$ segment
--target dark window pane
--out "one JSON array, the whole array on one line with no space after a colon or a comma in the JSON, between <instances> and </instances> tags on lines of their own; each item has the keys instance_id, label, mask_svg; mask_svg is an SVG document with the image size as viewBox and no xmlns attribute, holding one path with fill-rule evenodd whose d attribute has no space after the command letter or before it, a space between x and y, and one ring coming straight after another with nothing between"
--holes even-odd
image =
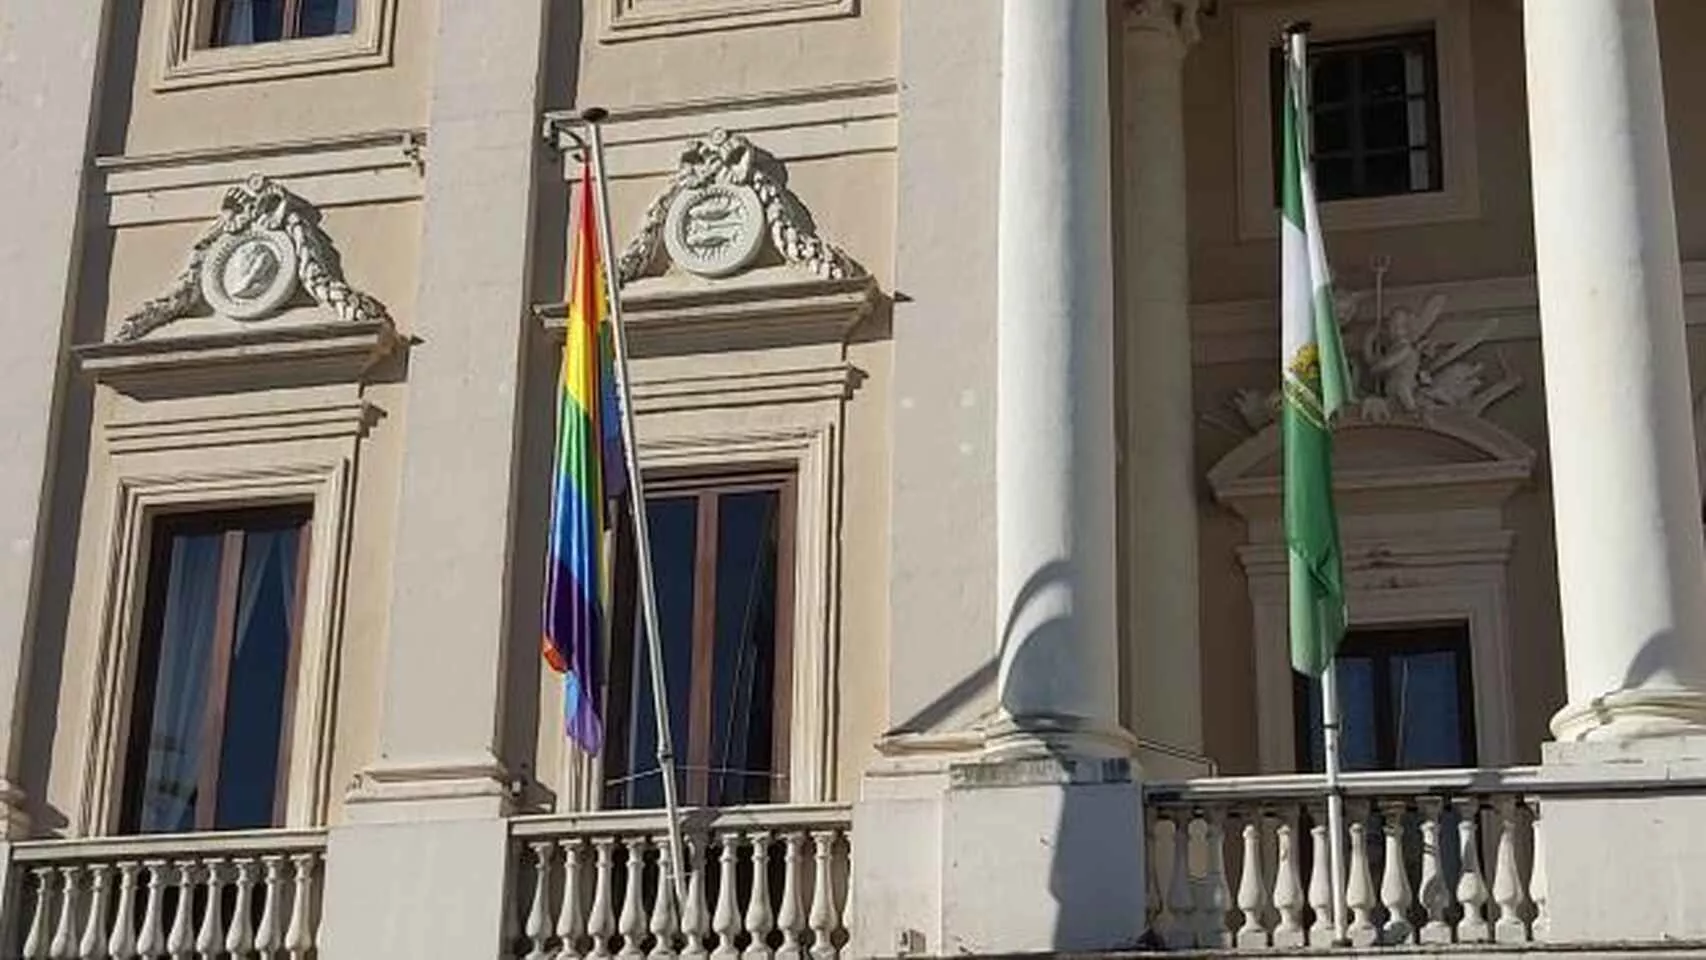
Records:
<instances>
[{"instance_id":1,"label":"dark window pane","mask_svg":"<svg viewBox=\"0 0 1706 960\"><path fill-rule=\"evenodd\" d=\"M1457 656L1448 650L1393 658L1390 663L1396 766L1406 769L1462 766L1469 762L1462 749L1466 739L1460 705L1463 691L1459 688L1459 665Z\"/></svg>"},{"instance_id":2,"label":"dark window pane","mask_svg":"<svg viewBox=\"0 0 1706 960\"><path fill-rule=\"evenodd\" d=\"M769 798L771 773L776 582L775 567L779 499L775 490L728 494L721 497L718 530L715 643L712 717L713 803L757 802Z\"/></svg>"},{"instance_id":3,"label":"dark window pane","mask_svg":"<svg viewBox=\"0 0 1706 960\"><path fill-rule=\"evenodd\" d=\"M258 828L273 825L279 762L281 758L290 673L300 543L297 529L250 532L244 539L244 554L238 593L218 785L217 822L218 828Z\"/></svg>"},{"instance_id":4,"label":"dark window pane","mask_svg":"<svg viewBox=\"0 0 1706 960\"><path fill-rule=\"evenodd\" d=\"M1362 115L1362 148L1371 151L1377 151L1409 147L1411 143L1408 104L1403 101L1393 101L1370 106Z\"/></svg>"},{"instance_id":5,"label":"dark window pane","mask_svg":"<svg viewBox=\"0 0 1706 960\"><path fill-rule=\"evenodd\" d=\"M204 705L209 694L209 671L215 647L223 537L222 533L170 534L156 658L144 666L151 672L152 706L147 724L146 754L140 789L140 808L135 829L145 832L174 832L194 830L204 728Z\"/></svg>"},{"instance_id":6,"label":"dark window pane","mask_svg":"<svg viewBox=\"0 0 1706 960\"><path fill-rule=\"evenodd\" d=\"M1318 156L1348 150L1352 145L1350 112L1348 108L1334 108L1314 110L1314 124L1312 130L1314 152Z\"/></svg>"},{"instance_id":7,"label":"dark window pane","mask_svg":"<svg viewBox=\"0 0 1706 960\"><path fill-rule=\"evenodd\" d=\"M1309 91L1313 105L1338 104L1350 99L1352 91L1352 62L1350 57L1342 55L1322 54L1310 58L1314 61L1311 65Z\"/></svg>"},{"instance_id":8,"label":"dark window pane","mask_svg":"<svg viewBox=\"0 0 1706 960\"><path fill-rule=\"evenodd\" d=\"M1318 197L1324 202L1356 195L1354 172L1354 162L1350 157L1320 158L1316 163L1314 169Z\"/></svg>"},{"instance_id":9,"label":"dark window pane","mask_svg":"<svg viewBox=\"0 0 1706 960\"><path fill-rule=\"evenodd\" d=\"M1400 97L1406 93L1406 59L1404 47L1395 45L1368 51L1361 59L1361 87L1358 94L1364 99Z\"/></svg>"},{"instance_id":10,"label":"dark window pane","mask_svg":"<svg viewBox=\"0 0 1706 960\"><path fill-rule=\"evenodd\" d=\"M301 0L296 36L305 37L323 36L350 33L354 27L356 0Z\"/></svg>"},{"instance_id":11,"label":"dark window pane","mask_svg":"<svg viewBox=\"0 0 1706 960\"><path fill-rule=\"evenodd\" d=\"M234 46L277 41L285 37L285 0L219 0L215 10L212 46Z\"/></svg>"},{"instance_id":12,"label":"dark window pane","mask_svg":"<svg viewBox=\"0 0 1706 960\"><path fill-rule=\"evenodd\" d=\"M1411 169L1410 155L1407 151L1367 156L1365 162L1364 195L1387 195L1409 192Z\"/></svg>"},{"instance_id":13,"label":"dark window pane","mask_svg":"<svg viewBox=\"0 0 1706 960\"><path fill-rule=\"evenodd\" d=\"M698 499L680 496L651 498L647 509L660 625L663 641L665 676L670 694L671 730L680 756L687 741L692 673ZM663 805L662 783L656 767L656 719L643 619L637 621L627 652L631 695L623 700L629 715L626 763L606 771L612 779L612 805L645 808ZM678 790L686 791L686 775L678 759Z\"/></svg>"}]
</instances>

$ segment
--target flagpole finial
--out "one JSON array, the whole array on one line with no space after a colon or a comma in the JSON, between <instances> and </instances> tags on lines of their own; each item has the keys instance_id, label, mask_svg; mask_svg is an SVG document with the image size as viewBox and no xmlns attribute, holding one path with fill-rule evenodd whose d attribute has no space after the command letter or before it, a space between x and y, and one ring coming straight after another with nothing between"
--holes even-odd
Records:
<instances>
[{"instance_id":1,"label":"flagpole finial","mask_svg":"<svg viewBox=\"0 0 1706 960\"><path fill-rule=\"evenodd\" d=\"M1288 21L1281 25L1281 31L1282 35L1288 37L1300 34L1308 34L1312 28L1312 23L1307 20L1300 20L1298 21Z\"/></svg>"},{"instance_id":2,"label":"flagpole finial","mask_svg":"<svg viewBox=\"0 0 1706 960\"><path fill-rule=\"evenodd\" d=\"M593 106L583 109L580 114L581 119L588 123L597 123L602 121L608 117L609 113L605 108Z\"/></svg>"}]
</instances>

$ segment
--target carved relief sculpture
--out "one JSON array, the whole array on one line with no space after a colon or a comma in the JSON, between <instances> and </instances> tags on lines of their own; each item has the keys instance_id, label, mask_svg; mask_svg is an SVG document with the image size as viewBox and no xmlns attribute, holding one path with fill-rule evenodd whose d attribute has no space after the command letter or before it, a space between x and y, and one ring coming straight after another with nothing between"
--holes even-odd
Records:
<instances>
[{"instance_id":1,"label":"carved relief sculpture","mask_svg":"<svg viewBox=\"0 0 1706 960\"><path fill-rule=\"evenodd\" d=\"M683 271L710 278L729 276L749 267L761 253L766 234L783 260L806 267L821 277L836 279L863 275L863 270L840 249L819 237L809 212L787 185L787 173L778 160L740 135L719 129L686 145L666 189L649 204L638 233L621 254L617 267L624 282L645 276L655 268L661 251Z\"/></svg>"},{"instance_id":2,"label":"carved relief sculpture","mask_svg":"<svg viewBox=\"0 0 1706 960\"><path fill-rule=\"evenodd\" d=\"M114 339L130 342L205 307L218 316L241 322L261 321L280 312L299 289L345 322L389 320L386 308L376 299L350 286L343 278L338 255L329 237L318 227L319 212L305 200L265 177L256 175L225 193L218 218L196 238L183 268L165 292L143 304L122 320Z\"/></svg>"},{"instance_id":3,"label":"carved relief sculpture","mask_svg":"<svg viewBox=\"0 0 1706 960\"><path fill-rule=\"evenodd\" d=\"M1447 410L1477 416L1520 387L1522 382L1500 355L1495 354L1496 373L1489 371L1488 364L1468 357L1495 334L1500 320L1493 318L1452 341L1433 334L1446 305L1443 295L1432 295L1417 308L1401 304L1366 321L1359 340L1350 339L1364 295L1360 292L1340 296L1336 311L1347 340L1361 345L1351 365L1358 404L1356 411L1364 421L1384 422L1397 418L1424 418L1433 412ZM1225 402L1237 419L1234 423L1212 413L1205 420L1239 435L1256 434L1274 421L1279 411L1279 391L1240 388Z\"/></svg>"}]
</instances>

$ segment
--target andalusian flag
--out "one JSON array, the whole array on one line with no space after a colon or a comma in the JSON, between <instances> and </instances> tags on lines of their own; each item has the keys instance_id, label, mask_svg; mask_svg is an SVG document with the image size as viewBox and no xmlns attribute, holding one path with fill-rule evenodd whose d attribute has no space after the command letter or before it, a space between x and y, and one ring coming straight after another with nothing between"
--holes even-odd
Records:
<instances>
[{"instance_id":1,"label":"andalusian flag","mask_svg":"<svg viewBox=\"0 0 1706 960\"><path fill-rule=\"evenodd\" d=\"M1317 677L1329 666L1345 630L1346 610L1342 561L1332 491L1332 419L1348 400L1351 383L1340 340L1311 174L1306 159L1307 78L1305 40L1300 33L1289 37L1284 108L1281 232L1282 258L1282 351L1284 475L1284 523L1289 554L1291 655L1294 670Z\"/></svg>"},{"instance_id":2,"label":"andalusian flag","mask_svg":"<svg viewBox=\"0 0 1706 960\"><path fill-rule=\"evenodd\" d=\"M546 590L543 621L543 655L551 668L564 675L564 718L566 734L589 753L601 750L603 727L596 701L596 654L604 632L607 568L607 499L619 495L625 481L607 343L605 287L590 168L583 168L579 189L573 275L559 383Z\"/></svg>"}]
</instances>

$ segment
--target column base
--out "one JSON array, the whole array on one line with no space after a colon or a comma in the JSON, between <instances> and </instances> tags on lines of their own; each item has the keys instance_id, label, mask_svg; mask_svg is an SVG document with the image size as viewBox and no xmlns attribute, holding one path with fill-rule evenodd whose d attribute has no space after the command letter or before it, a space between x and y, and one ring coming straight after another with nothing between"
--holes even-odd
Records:
<instances>
[{"instance_id":1,"label":"column base","mask_svg":"<svg viewBox=\"0 0 1706 960\"><path fill-rule=\"evenodd\" d=\"M1032 714L1017 716L1003 712L980 729L983 739L983 757L990 759L1022 759L1038 757L1126 759L1133 757L1139 749L1139 741L1134 735L1122 728L1076 716Z\"/></svg>"},{"instance_id":2,"label":"column base","mask_svg":"<svg viewBox=\"0 0 1706 960\"><path fill-rule=\"evenodd\" d=\"M1049 755L989 755L899 777L893 771L866 780L865 795L855 807L855 895L860 915L851 954L862 957L1005 955L1128 950L1138 946L1145 927L1144 826L1141 785L1129 758Z\"/></svg>"},{"instance_id":3,"label":"column base","mask_svg":"<svg viewBox=\"0 0 1706 960\"><path fill-rule=\"evenodd\" d=\"M1706 693L1682 688L1667 689L1635 689L1615 691L1587 702L1568 704L1552 718L1551 729L1556 739L1563 742L1620 741L1706 735Z\"/></svg>"},{"instance_id":4,"label":"column base","mask_svg":"<svg viewBox=\"0 0 1706 960\"><path fill-rule=\"evenodd\" d=\"M1697 907L1706 894L1706 832L1697 827L1706 816L1706 790L1681 784L1706 780L1706 735L1662 740L1544 744L1540 781L1557 783L1557 789L1543 792L1539 802L1549 924L1545 939L1555 943L1620 943L1706 940L1706 912ZM1673 789L1658 786L1668 781L1678 785Z\"/></svg>"}]
</instances>

